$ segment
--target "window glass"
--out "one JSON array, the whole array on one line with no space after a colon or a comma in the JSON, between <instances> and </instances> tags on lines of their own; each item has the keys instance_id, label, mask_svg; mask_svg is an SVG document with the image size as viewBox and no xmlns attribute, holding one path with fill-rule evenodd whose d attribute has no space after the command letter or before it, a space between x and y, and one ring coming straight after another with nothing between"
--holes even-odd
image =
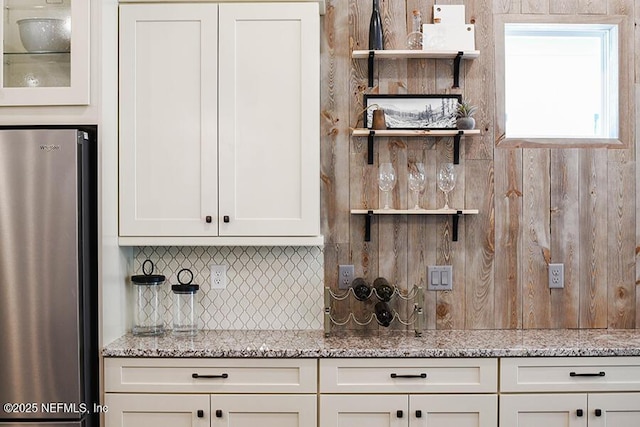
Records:
<instances>
[{"instance_id":1,"label":"window glass","mask_svg":"<svg viewBox=\"0 0 640 427\"><path fill-rule=\"evenodd\" d=\"M618 72L617 25L585 24L550 24L506 23L505 28L505 129L507 138L618 138Z\"/></svg>"}]
</instances>

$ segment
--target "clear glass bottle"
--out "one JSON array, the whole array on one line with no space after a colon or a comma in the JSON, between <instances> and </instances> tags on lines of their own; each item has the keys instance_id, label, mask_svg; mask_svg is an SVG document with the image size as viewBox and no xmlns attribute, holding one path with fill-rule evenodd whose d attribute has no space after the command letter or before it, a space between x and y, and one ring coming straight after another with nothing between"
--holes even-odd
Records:
<instances>
[{"instance_id":1,"label":"clear glass bottle","mask_svg":"<svg viewBox=\"0 0 640 427\"><path fill-rule=\"evenodd\" d=\"M423 48L422 20L420 10L413 10L412 23L412 31L408 34L407 39L407 45L408 49L413 50L422 50Z\"/></svg>"}]
</instances>

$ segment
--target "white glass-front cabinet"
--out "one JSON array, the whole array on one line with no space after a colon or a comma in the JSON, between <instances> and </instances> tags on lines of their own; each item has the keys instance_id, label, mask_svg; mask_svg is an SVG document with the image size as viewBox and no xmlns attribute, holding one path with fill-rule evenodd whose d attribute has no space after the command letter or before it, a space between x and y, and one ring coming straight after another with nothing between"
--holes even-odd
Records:
<instances>
[{"instance_id":1,"label":"white glass-front cabinet","mask_svg":"<svg viewBox=\"0 0 640 427\"><path fill-rule=\"evenodd\" d=\"M89 51L90 39L89 22L90 18L89 1L85 0L3 0L1 27L3 67L0 72L0 105L7 106L38 105L89 105L89 72L90 62Z\"/></svg>"},{"instance_id":2,"label":"white glass-front cabinet","mask_svg":"<svg viewBox=\"0 0 640 427\"><path fill-rule=\"evenodd\" d=\"M319 233L319 20L317 4L250 3L232 4L123 4L120 8L120 244L321 244Z\"/></svg>"}]
</instances>

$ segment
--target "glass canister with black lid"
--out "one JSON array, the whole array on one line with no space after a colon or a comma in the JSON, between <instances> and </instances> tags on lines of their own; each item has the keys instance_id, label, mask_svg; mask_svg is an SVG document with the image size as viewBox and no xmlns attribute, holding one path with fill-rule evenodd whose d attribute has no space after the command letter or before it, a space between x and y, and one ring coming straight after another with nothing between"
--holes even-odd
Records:
<instances>
[{"instance_id":1,"label":"glass canister with black lid","mask_svg":"<svg viewBox=\"0 0 640 427\"><path fill-rule=\"evenodd\" d=\"M173 314L173 333L180 336L192 336L197 334L199 327L199 307L196 302L196 295L199 289L199 284L193 284L193 274L191 270L186 268L178 271L177 278L179 283L172 285L171 289L174 295ZM189 280L182 280L186 278Z\"/></svg>"},{"instance_id":2,"label":"glass canister with black lid","mask_svg":"<svg viewBox=\"0 0 640 427\"><path fill-rule=\"evenodd\" d=\"M162 335L165 331L164 319L163 290L162 286L166 279L164 275L154 274L154 265L152 261L147 259L142 266L143 275L135 275L131 277L131 281L134 287L135 298L134 307L134 315L132 331L133 335L142 336L153 336Z\"/></svg>"}]
</instances>

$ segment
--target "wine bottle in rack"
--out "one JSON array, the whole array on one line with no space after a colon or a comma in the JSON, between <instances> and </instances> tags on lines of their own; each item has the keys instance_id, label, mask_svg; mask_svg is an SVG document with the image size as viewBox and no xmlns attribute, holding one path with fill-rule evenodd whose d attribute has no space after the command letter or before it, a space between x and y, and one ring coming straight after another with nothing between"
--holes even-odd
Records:
<instances>
[{"instance_id":1,"label":"wine bottle in rack","mask_svg":"<svg viewBox=\"0 0 640 427\"><path fill-rule=\"evenodd\" d=\"M381 301L376 304L374 308L375 312L375 316L378 322L381 326L388 327L393 320L393 314L388 304L383 301Z\"/></svg>"},{"instance_id":2,"label":"wine bottle in rack","mask_svg":"<svg viewBox=\"0 0 640 427\"><path fill-rule=\"evenodd\" d=\"M378 297L381 301L388 302L390 301L396 289L388 283L387 278L379 277L374 280L373 285L374 288Z\"/></svg>"},{"instance_id":3,"label":"wine bottle in rack","mask_svg":"<svg viewBox=\"0 0 640 427\"><path fill-rule=\"evenodd\" d=\"M356 299L360 301L364 301L368 299L373 291L365 279L358 277L353 280L352 285L353 292Z\"/></svg>"}]
</instances>

